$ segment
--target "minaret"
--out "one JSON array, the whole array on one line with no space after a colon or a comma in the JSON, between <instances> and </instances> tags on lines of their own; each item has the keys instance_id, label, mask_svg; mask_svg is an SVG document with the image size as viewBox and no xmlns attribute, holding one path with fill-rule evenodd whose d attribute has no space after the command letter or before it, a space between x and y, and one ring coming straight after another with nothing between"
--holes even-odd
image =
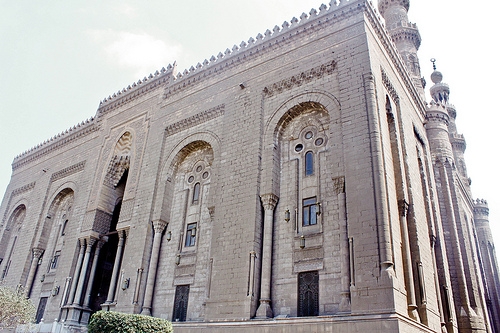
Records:
<instances>
[{"instance_id":1,"label":"minaret","mask_svg":"<svg viewBox=\"0 0 500 333\"><path fill-rule=\"evenodd\" d=\"M476 199L474 206L474 216L475 226L481 257L481 261L483 269L486 288L486 301L491 324L495 332L500 332L500 273L495 253L495 247L489 223L489 209L486 200Z\"/></svg>"},{"instance_id":2,"label":"minaret","mask_svg":"<svg viewBox=\"0 0 500 333\"><path fill-rule=\"evenodd\" d=\"M443 238L440 243L445 246L451 281L451 288L454 300L459 332L482 332L486 331L484 298L481 289L482 275L478 267L479 255L475 241L471 212L474 211L470 191L464 160L465 142L464 137L458 134L455 123L456 112L455 107L449 103L450 90L448 85L442 82L443 77L442 73L436 70L435 61L433 58L434 71L430 77L434 84L430 89L432 100L429 104L426 113L425 126L429 143L438 195L441 214L440 222L443 230ZM449 320L446 326L451 329Z\"/></svg>"},{"instance_id":3,"label":"minaret","mask_svg":"<svg viewBox=\"0 0 500 333\"><path fill-rule=\"evenodd\" d=\"M466 147L466 142L463 134L458 134L456 126L456 116L457 114L455 106L449 103L450 88L448 84L442 82L443 77L442 73L436 70L436 59L431 59L434 71L431 75L431 80L434 84L430 89L431 96L434 102L441 105L446 109L448 116L448 133L453 155L455 166L470 194L470 187L469 189L470 182L467 175L467 171L464 154ZM432 104L430 108L431 110L433 108Z\"/></svg>"},{"instance_id":4,"label":"minaret","mask_svg":"<svg viewBox=\"0 0 500 333\"><path fill-rule=\"evenodd\" d=\"M407 69L418 92L423 100L425 100L424 85L425 85L421 75L419 60L417 54L421 42L421 38L417 26L408 20L409 0L379 0L378 8L386 23L386 27L400 54L406 65Z\"/></svg>"}]
</instances>

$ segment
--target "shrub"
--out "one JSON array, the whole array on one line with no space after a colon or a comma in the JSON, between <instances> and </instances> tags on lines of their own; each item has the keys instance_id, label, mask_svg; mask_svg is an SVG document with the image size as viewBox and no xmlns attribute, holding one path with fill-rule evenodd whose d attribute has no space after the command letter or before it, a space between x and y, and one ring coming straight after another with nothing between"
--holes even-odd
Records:
<instances>
[{"instance_id":1,"label":"shrub","mask_svg":"<svg viewBox=\"0 0 500 333\"><path fill-rule=\"evenodd\" d=\"M0 331L2 328L15 327L19 325L33 323L35 316L35 308L31 300L27 298L24 288L21 285L14 289L1 284L0 285Z\"/></svg>"},{"instance_id":2,"label":"shrub","mask_svg":"<svg viewBox=\"0 0 500 333\"><path fill-rule=\"evenodd\" d=\"M110 311L99 311L93 314L88 325L88 333L169 333L173 332L172 326L170 322L164 319L141 315L135 314L127 314Z\"/></svg>"}]
</instances>

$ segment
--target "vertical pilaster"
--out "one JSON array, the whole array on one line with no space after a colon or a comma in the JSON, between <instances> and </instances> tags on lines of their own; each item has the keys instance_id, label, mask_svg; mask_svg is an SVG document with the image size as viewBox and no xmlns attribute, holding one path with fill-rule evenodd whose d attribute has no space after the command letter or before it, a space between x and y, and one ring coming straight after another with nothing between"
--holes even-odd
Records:
<instances>
[{"instance_id":1,"label":"vertical pilaster","mask_svg":"<svg viewBox=\"0 0 500 333\"><path fill-rule=\"evenodd\" d=\"M261 199L264 209L264 229L263 233L262 262L261 287L260 290L261 294L260 299L260 304L257 310L256 317L259 318L272 318L273 314L271 306L271 284L272 262L272 248L273 222L274 210L278 201L278 197L271 193L267 194L261 195Z\"/></svg>"},{"instance_id":2,"label":"vertical pilaster","mask_svg":"<svg viewBox=\"0 0 500 333\"><path fill-rule=\"evenodd\" d=\"M161 246L162 234L166 227L168 223L161 220L157 220L153 222L154 234L152 251L151 258L149 262L149 266L143 306L141 314L146 315L151 315L152 303L154 287L156 278L156 274L159 257L160 248Z\"/></svg>"}]
</instances>

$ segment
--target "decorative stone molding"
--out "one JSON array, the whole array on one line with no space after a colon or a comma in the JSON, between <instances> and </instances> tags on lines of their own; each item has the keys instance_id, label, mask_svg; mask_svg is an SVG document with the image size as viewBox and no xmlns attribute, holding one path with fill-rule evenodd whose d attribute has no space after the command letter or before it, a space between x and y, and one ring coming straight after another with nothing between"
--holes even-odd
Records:
<instances>
[{"instance_id":1,"label":"decorative stone molding","mask_svg":"<svg viewBox=\"0 0 500 333\"><path fill-rule=\"evenodd\" d=\"M41 248L33 248L32 251L32 255L34 260L38 260L43 254L45 250Z\"/></svg>"},{"instance_id":2,"label":"decorative stone molding","mask_svg":"<svg viewBox=\"0 0 500 333\"><path fill-rule=\"evenodd\" d=\"M269 97L280 93L285 90L288 90L306 83L318 78L322 78L323 76L332 74L336 68L336 61L331 61L331 62L315 67L309 70L280 81L268 86L263 89L265 96Z\"/></svg>"},{"instance_id":3,"label":"decorative stone molding","mask_svg":"<svg viewBox=\"0 0 500 333\"><path fill-rule=\"evenodd\" d=\"M116 108L131 102L144 95L145 94L155 90L170 82L173 78L176 65L174 61L173 65L169 64L167 68L163 68L159 71L157 70L154 74L150 74L149 76L135 82L101 101L97 112L97 116L100 116Z\"/></svg>"},{"instance_id":4,"label":"decorative stone molding","mask_svg":"<svg viewBox=\"0 0 500 333\"><path fill-rule=\"evenodd\" d=\"M164 230L168 224L168 222L161 220L156 220L152 222L153 224L154 231L155 233L159 233L161 234Z\"/></svg>"},{"instance_id":5,"label":"decorative stone molding","mask_svg":"<svg viewBox=\"0 0 500 333\"><path fill-rule=\"evenodd\" d=\"M217 57L213 56L209 59L178 73L170 85L165 88L164 99L167 99L183 90L206 80L242 64L267 52L270 52L284 44L292 43L294 39L301 38L305 34L313 34L323 30L324 26L333 24L365 10L366 1L359 1L332 0L329 7L321 5L318 10L312 8L308 14L304 13L298 19L294 17L290 22L284 22L281 26L276 26L271 30L268 29L264 34L259 33L255 38L250 38L248 42L242 41L239 45L235 45L230 49L226 49L224 53L220 52Z\"/></svg>"},{"instance_id":6,"label":"decorative stone molding","mask_svg":"<svg viewBox=\"0 0 500 333\"><path fill-rule=\"evenodd\" d=\"M274 210L279 198L275 194L271 193L267 193L269 194L265 194L261 195L261 199L263 206L265 210Z\"/></svg>"},{"instance_id":7,"label":"decorative stone molding","mask_svg":"<svg viewBox=\"0 0 500 333\"><path fill-rule=\"evenodd\" d=\"M85 166L86 161L82 161L73 165L56 172L52 174L51 179L50 177L50 182L53 182L66 177L83 170Z\"/></svg>"},{"instance_id":8,"label":"decorative stone molding","mask_svg":"<svg viewBox=\"0 0 500 333\"><path fill-rule=\"evenodd\" d=\"M179 121L168 126L165 130L167 136L175 134L203 123L221 116L224 115L225 109L225 105L221 104L208 110L201 112L190 117Z\"/></svg>"},{"instance_id":9,"label":"decorative stone molding","mask_svg":"<svg viewBox=\"0 0 500 333\"><path fill-rule=\"evenodd\" d=\"M390 81L385 71L381 68L382 81L384 86L388 92L392 100L397 104L399 104L400 100L395 88L394 87Z\"/></svg>"},{"instance_id":10,"label":"decorative stone molding","mask_svg":"<svg viewBox=\"0 0 500 333\"><path fill-rule=\"evenodd\" d=\"M100 126L95 123L95 118L90 118L90 119L78 124L67 130L49 139L14 158L12 165L12 169L13 171L33 161L38 161L43 156L53 152L83 137L91 134L100 129Z\"/></svg>"}]
</instances>

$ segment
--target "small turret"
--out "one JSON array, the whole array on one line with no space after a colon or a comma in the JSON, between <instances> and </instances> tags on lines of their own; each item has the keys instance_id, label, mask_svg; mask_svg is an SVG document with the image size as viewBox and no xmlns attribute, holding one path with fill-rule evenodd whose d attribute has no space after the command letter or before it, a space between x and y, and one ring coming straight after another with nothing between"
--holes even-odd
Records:
<instances>
[{"instance_id":1,"label":"small turret","mask_svg":"<svg viewBox=\"0 0 500 333\"><path fill-rule=\"evenodd\" d=\"M442 82L443 76L441 72L437 71L435 62L437 61L434 58L430 60L433 64L434 71L431 75L431 80L434 84L430 89L430 93L433 100L437 103L448 104L449 98L450 90L448 85Z\"/></svg>"}]
</instances>

